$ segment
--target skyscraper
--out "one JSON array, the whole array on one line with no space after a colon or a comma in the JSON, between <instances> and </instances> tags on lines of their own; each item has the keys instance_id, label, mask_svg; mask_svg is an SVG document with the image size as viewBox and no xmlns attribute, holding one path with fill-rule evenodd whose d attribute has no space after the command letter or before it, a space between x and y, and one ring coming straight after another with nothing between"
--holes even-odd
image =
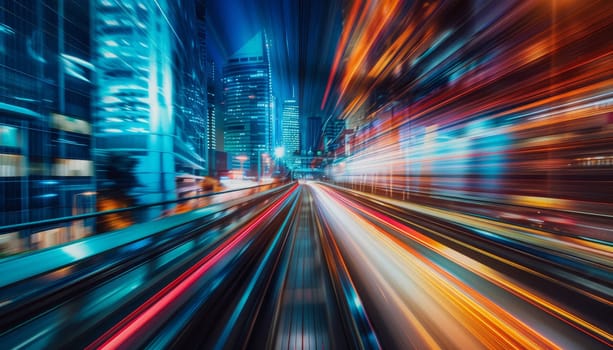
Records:
<instances>
[{"instance_id":1,"label":"skyscraper","mask_svg":"<svg viewBox=\"0 0 613 350\"><path fill-rule=\"evenodd\" d=\"M219 170L227 170L227 160L226 162L226 166L218 162L218 158L223 157L221 154L226 154L218 150L217 136L218 130L217 118L219 117L217 112L218 104L218 90L221 90L219 76L216 65L214 60L210 59L207 63L207 142L208 164L208 172L209 176L219 176Z\"/></svg>"},{"instance_id":2,"label":"skyscraper","mask_svg":"<svg viewBox=\"0 0 613 350\"><path fill-rule=\"evenodd\" d=\"M273 94L271 97L271 119L270 117L271 123L271 150L281 145L282 139L281 117L280 113L282 112L277 96Z\"/></svg>"},{"instance_id":3,"label":"skyscraper","mask_svg":"<svg viewBox=\"0 0 613 350\"><path fill-rule=\"evenodd\" d=\"M217 75L215 63L213 60L209 60L207 67L207 136L207 148L209 152L213 151L217 149L216 136L216 115L215 111L217 102L216 99Z\"/></svg>"},{"instance_id":4,"label":"skyscraper","mask_svg":"<svg viewBox=\"0 0 613 350\"><path fill-rule=\"evenodd\" d=\"M173 116L175 123L173 150L175 161L175 173L182 174L205 175L207 167L206 161L207 155L207 106L206 47L200 47L206 44L204 40L205 34L205 27L202 0L184 0L180 1L168 1L168 15L171 22L172 60L173 90Z\"/></svg>"},{"instance_id":5,"label":"skyscraper","mask_svg":"<svg viewBox=\"0 0 613 350\"><path fill-rule=\"evenodd\" d=\"M54 218L92 209L86 202L85 197L91 197L95 188L93 180L91 108L93 67L90 55L90 2L73 0L55 1L33 0L26 2L14 1L2 2L0 20L0 226L10 224ZM46 232L23 237L23 244L44 246L64 241L69 237L78 238L65 224L45 226Z\"/></svg>"},{"instance_id":6,"label":"skyscraper","mask_svg":"<svg viewBox=\"0 0 613 350\"><path fill-rule=\"evenodd\" d=\"M134 0L97 0L95 24L96 40L98 97L96 101L97 137L97 147L104 152L117 151L126 152L138 158L137 175L142 188L137 189L141 202L152 202L176 198L175 177L177 173L200 173L205 169L206 149L206 98L205 61L201 56L204 51L200 49L201 42L198 38L202 27L197 18L196 0L179 2L167 1L146 2Z\"/></svg>"},{"instance_id":7,"label":"skyscraper","mask_svg":"<svg viewBox=\"0 0 613 350\"><path fill-rule=\"evenodd\" d=\"M224 131L224 148L230 154L233 169L243 168L249 174L253 176L257 174L259 164L264 153L270 153L273 145L272 135L273 119L272 107L271 70L269 61L268 46L261 31L255 35L230 57L224 68L224 90L225 108ZM245 156L246 160L239 160L239 156Z\"/></svg>"},{"instance_id":8,"label":"skyscraper","mask_svg":"<svg viewBox=\"0 0 613 350\"><path fill-rule=\"evenodd\" d=\"M345 127L345 120L341 120L334 117L329 117L323 127L323 151L327 153L330 152L334 152L340 145L344 140L340 139L343 137L342 132Z\"/></svg>"},{"instance_id":9,"label":"skyscraper","mask_svg":"<svg viewBox=\"0 0 613 350\"><path fill-rule=\"evenodd\" d=\"M285 155L292 156L300 153L300 131L299 108L297 101L294 99L286 99L283 104L282 127L282 133L283 145L285 149Z\"/></svg>"}]
</instances>

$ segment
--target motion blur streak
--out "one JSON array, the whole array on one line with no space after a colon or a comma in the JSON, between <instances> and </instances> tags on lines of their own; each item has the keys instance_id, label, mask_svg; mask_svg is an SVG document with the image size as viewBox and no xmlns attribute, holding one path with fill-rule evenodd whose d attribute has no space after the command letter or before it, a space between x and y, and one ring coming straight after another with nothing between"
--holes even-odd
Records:
<instances>
[{"instance_id":1,"label":"motion blur streak","mask_svg":"<svg viewBox=\"0 0 613 350\"><path fill-rule=\"evenodd\" d=\"M336 112L345 120L351 133L329 170L330 179L344 186L417 202L424 201L444 209L459 208L464 212L543 229L559 236L575 237L580 245L587 246L589 241L606 242L610 247L613 188L610 175L613 164L613 77L611 73L612 54L609 36L613 30L610 1L522 1L486 2L455 0L396 2L401 5L368 6L359 0L351 3L361 8L355 19L352 14L343 29L336 53L348 63L331 69L329 81L341 81Z\"/></svg>"},{"instance_id":2,"label":"motion blur streak","mask_svg":"<svg viewBox=\"0 0 613 350\"><path fill-rule=\"evenodd\" d=\"M530 348L539 347L554 348L558 347L500 308L493 309L487 299L438 268L415 250L410 250L391 239L380 229L348 211L349 205L345 206L329 192L317 188L319 203L328 207L331 213L333 208L344 207L343 213L336 212L335 220L351 228L352 235L347 237L347 232L336 231L339 240L350 247L365 260L381 264L386 255L388 273L384 272L384 266L369 266L368 269L385 281L389 289L384 293L397 296L395 302L405 313L410 311L404 306L409 298L419 298L419 302L436 310L432 315L438 315L440 326L434 329L428 328L423 321L419 334L422 339L428 339L430 334L434 334L439 342L447 337L447 342L454 341L470 348L486 347L491 348L498 346L506 348ZM416 317L405 315L405 320L411 322L410 326L415 327ZM442 343L436 346L444 349L446 344ZM432 347L432 339L428 340L427 346ZM417 290L423 288L422 295ZM456 340L448 338L452 335ZM410 287L414 287L405 289L401 286ZM463 327L469 332L462 331Z\"/></svg>"},{"instance_id":3,"label":"motion blur streak","mask_svg":"<svg viewBox=\"0 0 613 350\"><path fill-rule=\"evenodd\" d=\"M338 48L335 53L333 64L330 72L323 99L322 100L320 108L323 110L327 101L328 96L333 83L335 74L338 69L342 56L342 51L346 46L350 35L350 31L344 31L340 39L338 44ZM361 3L361 1L355 1L352 6L350 14L347 20L347 26L352 27L358 13Z\"/></svg>"},{"instance_id":4,"label":"motion blur streak","mask_svg":"<svg viewBox=\"0 0 613 350\"><path fill-rule=\"evenodd\" d=\"M331 228L335 239L353 277L358 280L357 289L362 298L367 297L366 311L375 318L375 330L381 334L380 324L385 324L386 335L379 334L385 346L408 348L560 348L585 346L585 339L592 339L593 344L610 345L612 336L608 330L594 324L552 300L548 300L533 286L529 287L515 276L511 276L441 243L382 212L352 200L332 187L315 184L310 184L322 217ZM517 269L522 268L520 259L516 262L500 259ZM468 277L467 271L490 283L484 284ZM523 267L524 272L532 273L540 277L547 277L542 273ZM604 299L594 299L608 306ZM563 288L574 288L562 283Z\"/></svg>"},{"instance_id":5,"label":"motion blur streak","mask_svg":"<svg viewBox=\"0 0 613 350\"><path fill-rule=\"evenodd\" d=\"M154 327L154 323L158 325L165 319L171 316L173 310L180 306L182 300L186 298L189 290L210 268L230 254L240 243L248 237L252 230L262 223L265 219L275 214L276 211L297 188L297 184L269 207L255 219L180 276L146 302L98 339L86 348L91 349L97 348L108 349L113 349L129 347L131 342L141 336L146 327Z\"/></svg>"},{"instance_id":6,"label":"motion blur streak","mask_svg":"<svg viewBox=\"0 0 613 350\"><path fill-rule=\"evenodd\" d=\"M348 270L347 265L334 238L330 226L322 219L323 213L315 217L317 227L322 243L322 249L330 271L334 275L338 277L339 282L342 292L352 313L352 326L360 334L359 344L360 348L369 349L381 349L381 345L373 328L372 323L368 316ZM428 337L429 344L434 345L434 341Z\"/></svg>"},{"instance_id":7,"label":"motion blur streak","mask_svg":"<svg viewBox=\"0 0 613 350\"><path fill-rule=\"evenodd\" d=\"M234 327L242 313L244 313L245 306L251 298L258 280L264 280L265 278L264 273L265 267L270 261L274 260L274 251L281 243L283 239L283 229L279 229L275 235L272 243L266 250L264 257L260 263L255 274L251 278L247 288L243 293L239 302L232 314L219 338L216 342L215 348L220 349L228 346L226 345ZM279 206L298 186L294 186L284 197L275 204L275 206ZM288 223L291 215L288 215L283 221L282 228L289 224ZM296 208L297 201L293 201L291 212ZM264 216L268 215L274 211L263 213ZM258 224L258 222L254 222L254 226Z\"/></svg>"},{"instance_id":8,"label":"motion blur streak","mask_svg":"<svg viewBox=\"0 0 613 350\"><path fill-rule=\"evenodd\" d=\"M413 240L447 258L466 269L480 276L536 306L557 317L589 335L594 333L603 339L595 338L606 343L608 339L612 339L613 335L568 312L562 307L554 304L531 292L528 288L510 280L503 275L483 264L452 249L446 247L413 229L400 223L392 218L355 203L328 191L328 193L338 201L344 203L347 207L354 208L365 214L394 229L405 234ZM445 272L438 267L429 263L429 265L440 273L445 274L447 278L454 280L462 290L475 295L475 291L469 289L454 277ZM419 254L402 243L396 242L415 255ZM611 305L611 300L598 299L605 303ZM488 302L488 307L493 308L493 304ZM486 301L482 296L477 298ZM528 271L537 274L539 272Z\"/></svg>"}]
</instances>

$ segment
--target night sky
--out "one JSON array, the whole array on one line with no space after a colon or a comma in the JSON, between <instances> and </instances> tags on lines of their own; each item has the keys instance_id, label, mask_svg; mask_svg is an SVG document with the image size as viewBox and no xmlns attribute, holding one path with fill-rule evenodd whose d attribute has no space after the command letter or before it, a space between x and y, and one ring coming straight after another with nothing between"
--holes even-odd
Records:
<instances>
[{"instance_id":1,"label":"night sky","mask_svg":"<svg viewBox=\"0 0 613 350\"><path fill-rule=\"evenodd\" d=\"M278 98L279 106L284 99L291 98L293 88L300 102L304 118L315 115L325 118L330 115L335 104L334 99L322 111L321 104L333 57L341 30L341 9L340 2L299 0L260 0L254 1L232 0L215 0L207 2L208 18L207 28L209 52L218 65L222 67L227 57L237 50L258 31L265 30L271 43L271 54L273 77L273 94Z\"/></svg>"}]
</instances>

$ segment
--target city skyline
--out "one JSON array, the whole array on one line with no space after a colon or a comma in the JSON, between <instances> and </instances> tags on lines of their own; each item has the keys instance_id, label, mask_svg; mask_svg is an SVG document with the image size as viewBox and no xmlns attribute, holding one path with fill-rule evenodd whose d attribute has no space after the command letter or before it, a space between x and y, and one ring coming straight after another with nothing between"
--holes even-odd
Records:
<instances>
[{"instance_id":1,"label":"city skyline","mask_svg":"<svg viewBox=\"0 0 613 350\"><path fill-rule=\"evenodd\" d=\"M613 100L612 1L504 0L0 0L0 344L7 349L493 349L613 349L612 300L613 296Z\"/></svg>"},{"instance_id":2,"label":"city skyline","mask_svg":"<svg viewBox=\"0 0 613 350\"><path fill-rule=\"evenodd\" d=\"M82 3L66 0L49 12L27 12L21 5L14 3L13 17L5 17L6 30L2 34L2 50L15 50L7 64L31 76L42 73L37 79L45 84L52 80L54 95L45 94L40 84L5 78L5 82L19 85L4 85L18 94L4 94L3 108L18 119L3 119L1 124L5 142L17 152L2 153L5 191L12 194L1 216L4 223L14 223L97 210L90 202L108 185L105 170L98 169L107 158L119 154L134 157L137 186L128 190L138 203L148 203L182 197L187 194L175 178L184 174L220 176L238 168L235 149L220 136L224 134L227 105L222 84L224 64L217 64L219 45L207 31L215 14L207 13L207 7L215 5L210 2L194 0L179 4L165 1L156 5L133 0L125 2L96 0ZM283 128L283 98L289 89L285 84L293 79L280 79L280 84L273 84L273 72L278 70L276 58L267 68L268 91L270 110L263 125L266 141L258 144L256 152L272 157L289 130ZM48 130L37 137L41 141L40 146L50 143L52 152L40 150L42 157L23 153L26 137L24 130ZM25 28L27 16L46 19L47 23L56 23L50 38L40 37L41 30ZM277 58L282 47L277 47L278 41L268 40L266 62L271 54ZM253 173L258 166L253 152L246 164ZM11 46L13 41L21 37L35 46ZM54 185L65 180L73 184L70 191ZM24 127L19 119L28 114L35 115ZM16 57L26 57L20 69ZM44 45L52 37L58 45ZM10 176L28 180L14 182ZM44 0L36 3L46 7ZM9 214L11 209L20 215ZM80 22L79 29L72 26Z\"/></svg>"}]
</instances>

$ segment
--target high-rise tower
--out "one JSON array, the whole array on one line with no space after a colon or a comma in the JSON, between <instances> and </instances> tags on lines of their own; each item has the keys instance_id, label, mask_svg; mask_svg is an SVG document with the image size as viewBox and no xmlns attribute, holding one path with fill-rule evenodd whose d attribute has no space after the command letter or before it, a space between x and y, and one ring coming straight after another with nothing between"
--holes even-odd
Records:
<instances>
[{"instance_id":1,"label":"high-rise tower","mask_svg":"<svg viewBox=\"0 0 613 350\"><path fill-rule=\"evenodd\" d=\"M196 0L178 2L163 0L153 2L132 0L96 0L95 30L96 62L98 95L96 101L96 124L97 147L104 152L126 152L138 159L136 174L141 185L137 192L141 202L152 202L172 199L177 196L176 175L181 173L198 174L204 171L206 164L206 85L202 44L198 37L202 23L198 23Z\"/></svg>"},{"instance_id":2,"label":"high-rise tower","mask_svg":"<svg viewBox=\"0 0 613 350\"><path fill-rule=\"evenodd\" d=\"M241 168L251 175L256 175L262 156L266 153L270 154L272 147L272 125L274 120L272 112L271 70L269 61L268 48L264 35L260 32L255 35L241 48L230 57L224 69L224 90L225 108L224 131L224 148L231 158L232 170Z\"/></svg>"},{"instance_id":3,"label":"high-rise tower","mask_svg":"<svg viewBox=\"0 0 613 350\"><path fill-rule=\"evenodd\" d=\"M54 1L33 0L28 1L5 1L0 6L0 211L0 226L65 216L93 210L94 186L93 180L91 107L93 66L90 55L91 2L72 0ZM24 246L15 249L27 248L31 245L42 247L79 237L83 231L74 232L65 224L44 226L45 233L23 236Z\"/></svg>"},{"instance_id":4,"label":"high-rise tower","mask_svg":"<svg viewBox=\"0 0 613 350\"><path fill-rule=\"evenodd\" d=\"M286 155L291 156L299 154L300 148L300 131L299 108L297 101L294 99L286 99L283 104L282 129L282 137Z\"/></svg>"},{"instance_id":5,"label":"high-rise tower","mask_svg":"<svg viewBox=\"0 0 613 350\"><path fill-rule=\"evenodd\" d=\"M216 99L217 75L215 62L213 60L209 60L207 67L207 135L208 133L207 142L207 148L209 152L217 150L216 133L216 115L215 111L216 105Z\"/></svg>"}]
</instances>

